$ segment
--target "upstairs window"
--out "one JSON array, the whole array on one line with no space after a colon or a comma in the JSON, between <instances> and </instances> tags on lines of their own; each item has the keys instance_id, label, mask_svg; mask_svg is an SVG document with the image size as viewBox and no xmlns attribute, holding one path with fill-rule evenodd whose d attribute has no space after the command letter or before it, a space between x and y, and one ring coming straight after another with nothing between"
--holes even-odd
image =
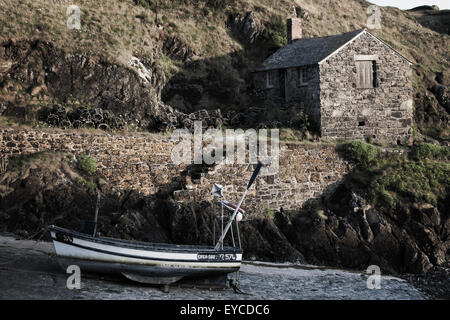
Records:
<instances>
[{"instance_id":1,"label":"upstairs window","mask_svg":"<svg viewBox=\"0 0 450 320\"><path fill-rule=\"evenodd\" d=\"M356 80L356 88L373 88L377 87L377 65L375 60L361 60L356 62L356 73L357 71Z\"/></svg>"},{"instance_id":2,"label":"upstairs window","mask_svg":"<svg viewBox=\"0 0 450 320\"><path fill-rule=\"evenodd\" d=\"M274 84L273 86L273 73L272 71L268 71L267 73L266 71L266 88L273 88Z\"/></svg>"},{"instance_id":3,"label":"upstairs window","mask_svg":"<svg viewBox=\"0 0 450 320\"><path fill-rule=\"evenodd\" d=\"M307 73L305 69L299 68L297 70L297 80L298 86L304 86L308 85L307 77Z\"/></svg>"}]
</instances>

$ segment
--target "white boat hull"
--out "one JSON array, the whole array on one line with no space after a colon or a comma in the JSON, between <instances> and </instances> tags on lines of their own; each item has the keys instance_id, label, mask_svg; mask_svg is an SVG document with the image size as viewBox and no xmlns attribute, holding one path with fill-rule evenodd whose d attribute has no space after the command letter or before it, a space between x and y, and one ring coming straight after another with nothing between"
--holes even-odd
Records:
<instances>
[{"instance_id":1,"label":"white boat hull","mask_svg":"<svg viewBox=\"0 0 450 320\"><path fill-rule=\"evenodd\" d=\"M163 283L169 279L178 280L185 277L211 276L230 273L239 270L242 259L242 251L236 248L225 248L221 250L215 250L211 247L201 247L161 244L151 244L106 238L97 238L52 226L50 230L56 253L61 264L65 267L71 264L78 265L82 270L103 273L114 273L125 274L138 277L163 278L156 281L158 283Z\"/></svg>"}]
</instances>

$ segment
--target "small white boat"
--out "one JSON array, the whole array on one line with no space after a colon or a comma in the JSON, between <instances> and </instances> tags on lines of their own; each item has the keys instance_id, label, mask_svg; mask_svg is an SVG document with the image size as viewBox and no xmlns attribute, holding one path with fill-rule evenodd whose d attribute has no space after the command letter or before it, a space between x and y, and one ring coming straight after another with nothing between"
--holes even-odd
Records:
<instances>
[{"instance_id":1,"label":"small white boat","mask_svg":"<svg viewBox=\"0 0 450 320\"><path fill-rule=\"evenodd\" d=\"M239 248L225 247L217 250L213 247L148 243L101 237L95 237L50 225L50 232L58 259L63 266L77 265L83 270L100 273L122 274L135 281L157 284L165 284L175 282L185 277L214 276L235 272L239 269L242 259L242 252Z\"/></svg>"},{"instance_id":2,"label":"small white boat","mask_svg":"<svg viewBox=\"0 0 450 320\"><path fill-rule=\"evenodd\" d=\"M132 280L145 283L168 285L185 278L207 278L216 279L222 277L226 282L227 274L235 272L240 269L243 251L236 247L223 247L223 241L237 214L241 215L244 211L240 207L250 187L254 181L263 163L259 162L239 203L236 205L224 200L221 201L222 206L233 212L228 222L215 246L202 246L150 243L95 236L95 227L92 234L83 233L65 229L53 225L49 227L58 260L64 269L71 265L78 265L82 271L110 274L121 274ZM214 184L213 195L221 195L221 187Z\"/></svg>"}]
</instances>

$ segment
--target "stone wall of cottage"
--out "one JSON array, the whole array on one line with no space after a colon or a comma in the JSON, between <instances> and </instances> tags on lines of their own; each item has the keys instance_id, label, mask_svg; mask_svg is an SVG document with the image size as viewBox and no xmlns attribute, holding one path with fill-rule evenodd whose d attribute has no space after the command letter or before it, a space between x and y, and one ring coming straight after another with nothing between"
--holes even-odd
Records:
<instances>
[{"instance_id":1,"label":"stone wall of cottage","mask_svg":"<svg viewBox=\"0 0 450 320\"><path fill-rule=\"evenodd\" d=\"M412 74L411 68L405 60L381 42L370 35L365 33L320 65L321 135L327 139L365 139L372 137L374 141L380 142L393 143L399 142L404 143L411 139L412 131L413 107L411 78ZM377 55L377 87L369 89L362 89L356 88L356 70L355 55Z\"/></svg>"},{"instance_id":2,"label":"stone wall of cottage","mask_svg":"<svg viewBox=\"0 0 450 320\"><path fill-rule=\"evenodd\" d=\"M280 78L280 70L268 70L270 71L259 72L254 72L252 75L252 80L254 88L260 99L269 105L275 106L279 106L285 102L285 99L281 96L281 92L280 85L281 85ZM272 86L267 88L267 73L272 72Z\"/></svg>"},{"instance_id":3,"label":"stone wall of cottage","mask_svg":"<svg viewBox=\"0 0 450 320\"><path fill-rule=\"evenodd\" d=\"M296 105L298 109L307 113L314 122L319 123L320 119L320 97L319 93L320 89L320 85L319 70L318 66L306 66L301 68L303 72L307 85L299 85L299 68L290 68L286 69L286 101L287 103Z\"/></svg>"},{"instance_id":4,"label":"stone wall of cottage","mask_svg":"<svg viewBox=\"0 0 450 320\"><path fill-rule=\"evenodd\" d=\"M319 70L318 66L306 66L301 68L303 69L308 85L299 85L298 76L298 68L291 68L276 70L261 72L255 72L253 75L253 84L260 97L269 108L276 108L282 110L288 109L297 112L306 112L312 120L319 124L320 120L320 97L319 93L320 89L319 74ZM267 83L266 76L267 72L273 72L273 86L267 89ZM284 95L280 92L284 90ZM280 76L281 72L284 75Z\"/></svg>"},{"instance_id":5,"label":"stone wall of cottage","mask_svg":"<svg viewBox=\"0 0 450 320\"><path fill-rule=\"evenodd\" d=\"M173 141L167 136L151 134L114 134L97 132L83 133L76 131L19 129L0 129L0 154L2 159L8 159L13 156L30 154L46 151L59 151L71 153L75 155L89 155L96 160L98 172L116 188L118 192L134 189L145 195L151 195L163 190L172 192L176 201L211 200L210 191L213 182L225 186L224 194L228 200L238 202L253 171L253 165L243 164L227 164L222 162L203 170L199 170L198 166L183 164L174 164L171 159L172 149L179 141ZM264 171L249 192L244 205L250 216L265 214L268 207L273 210L298 208L308 200L318 199L330 192L342 181L343 177L350 169L350 165L338 156L333 145L317 144L280 144L279 170L275 173Z\"/></svg>"}]
</instances>

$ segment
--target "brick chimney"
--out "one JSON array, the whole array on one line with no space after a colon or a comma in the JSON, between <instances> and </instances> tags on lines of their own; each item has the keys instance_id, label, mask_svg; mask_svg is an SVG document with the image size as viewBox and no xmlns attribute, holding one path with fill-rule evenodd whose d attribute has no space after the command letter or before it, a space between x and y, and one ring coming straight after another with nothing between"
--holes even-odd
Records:
<instances>
[{"instance_id":1,"label":"brick chimney","mask_svg":"<svg viewBox=\"0 0 450 320\"><path fill-rule=\"evenodd\" d=\"M288 43L292 43L294 40L301 39L302 37L302 32L301 19L299 18L290 18L288 19L287 20L287 37Z\"/></svg>"}]
</instances>

